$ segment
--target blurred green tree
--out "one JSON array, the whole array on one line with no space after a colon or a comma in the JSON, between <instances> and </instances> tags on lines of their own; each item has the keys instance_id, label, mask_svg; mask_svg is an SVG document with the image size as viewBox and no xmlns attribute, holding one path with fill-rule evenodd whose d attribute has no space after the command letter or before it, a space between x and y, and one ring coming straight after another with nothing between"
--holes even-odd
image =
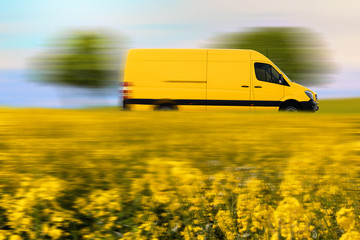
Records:
<instances>
[{"instance_id":1,"label":"blurred green tree","mask_svg":"<svg viewBox=\"0 0 360 240\"><path fill-rule=\"evenodd\" d=\"M251 28L244 32L239 32L220 35L211 41L210 46L214 48L235 49L251 49L259 52L266 56L276 64L291 80L308 86L313 85L320 85L329 81L330 76L334 71L334 64L329 56L329 52L326 48L324 43L321 39L320 36L305 28L291 27L260 27L258 28Z\"/></svg>"},{"instance_id":2,"label":"blurred green tree","mask_svg":"<svg viewBox=\"0 0 360 240\"><path fill-rule=\"evenodd\" d=\"M119 53L117 49L115 38L109 34L88 31L86 32L73 32L62 38L57 39L50 47L49 51L35 59L35 67L40 75L40 80L45 82L76 87L92 89L97 89L107 87L117 82L119 71Z\"/></svg>"}]
</instances>

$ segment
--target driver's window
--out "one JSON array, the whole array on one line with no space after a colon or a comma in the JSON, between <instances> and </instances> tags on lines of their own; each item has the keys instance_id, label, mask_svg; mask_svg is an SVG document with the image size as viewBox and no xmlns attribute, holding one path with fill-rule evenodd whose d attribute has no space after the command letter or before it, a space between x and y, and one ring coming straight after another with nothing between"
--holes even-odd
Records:
<instances>
[{"instance_id":1,"label":"driver's window","mask_svg":"<svg viewBox=\"0 0 360 240\"><path fill-rule=\"evenodd\" d=\"M279 84L280 75L271 65L263 63L254 63L255 69L256 78L260 81L263 81L268 82L275 83Z\"/></svg>"},{"instance_id":2,"label":"driver's window","mask_svg":"<svg viewBox=\"0 0 360 240\"><path fill-rule=\"evenodd\" d=\"M271 70L273 83L279 83L280 75L272 66L270 66Z\"/></svg>"}]
</instances>

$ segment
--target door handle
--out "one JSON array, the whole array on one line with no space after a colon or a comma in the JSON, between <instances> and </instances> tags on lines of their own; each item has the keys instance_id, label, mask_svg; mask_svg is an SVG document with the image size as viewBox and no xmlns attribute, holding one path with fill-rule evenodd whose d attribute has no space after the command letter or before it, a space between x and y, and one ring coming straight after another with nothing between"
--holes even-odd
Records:
<instances>
[{"instance_id":1,"label":"door handle","mask_svg":"<svg viewBox=\"0 0 360 240\"><path fill-rule=\"evenodd\" d=\"M240 87L247 88L250 86L244 85L243 85Z\"/></svg>"},{"instance_id":2,"label":"door handle","mask_svg":"<svg viewBox=\"0 0 360 240\"><path fill-rule=\"evenodd\" d=\"M256 88L262 88L262 86L253 86Z\"/></svg>"}]
</instances>

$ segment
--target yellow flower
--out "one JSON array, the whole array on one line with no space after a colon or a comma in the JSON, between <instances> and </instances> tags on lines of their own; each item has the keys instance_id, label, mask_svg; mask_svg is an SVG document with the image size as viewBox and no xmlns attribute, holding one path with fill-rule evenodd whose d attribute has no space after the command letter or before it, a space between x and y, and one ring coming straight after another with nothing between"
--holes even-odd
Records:
<instances>
[{"instance_id":1,"label":"yellow flower","mask_svg":"<svg viewBox=\"0 0 360 240\"><path fill-rule=\"evenodd\" d=\"M8 232L5 230L0 230L0 240L6 240L8 235Z\"/></svg>"},{"instance_id":2,"label":"yellow flower","mask_svg":"<svg viewBox=\"0 0 360 240\"><path fill-rule=\"evenodd\" d=\"M55 227L51 227L48 232L48 234L51 238L52 236L52 239L59 239L62 235L62 231L59 229Z\"/></svg>"},{"instance_id":3,"label":"yellow flower","mask_svg":"<svg viewBox=\"0 0 360 240\"><path fill-rule=\"evenodd\" d=\"M234 223L234 219L231 216L229 211L223 210L221 210L217 213L216 218L217 224L221 230L225 235L228 240L232 240L235 239L237 232L236 233L236 228Z\"/></svg>"},{"instance_id":4,"label":"yellow flower","mask_svg":"<svg viewBox=\"0 0 360 240\"><path fill-rule=\"evenodd\" d=\"M22 237L18 235L11 235L9 240L22 240Z\"/></svg>"},{"instance_id":5,"label":"yellow flower","mask_svg":"<svg viewBox=\"0 0 360 240\"><path fill-rule=\"evenodd\" d=\"M350 230L354 227L355 223L355 218L354 209L352 208L341 208L336 214L336 218L337 222L345 231L349 231Z\"/></svg>"},{"instance_id":6,"label":"yellow flower","mask_svg":"<svg viewBox=\"0 0 360 240\"><path fill-rule=\"evenodd\" d=\"M340 239L341 240L359 240L360 238L360 233L355 231L350 231L348 232L343 235L342 236Z\"/></svg>"},{"instance_id":7,"label":"yellow flower","mask_svg":"<svg viewBox=\"0 0 360 240\"><path fill-rule=\"evenodd\" d=\"M205 240L205 236L203 235L197 235L197 240Z\"/></svg>"}]
</instances>

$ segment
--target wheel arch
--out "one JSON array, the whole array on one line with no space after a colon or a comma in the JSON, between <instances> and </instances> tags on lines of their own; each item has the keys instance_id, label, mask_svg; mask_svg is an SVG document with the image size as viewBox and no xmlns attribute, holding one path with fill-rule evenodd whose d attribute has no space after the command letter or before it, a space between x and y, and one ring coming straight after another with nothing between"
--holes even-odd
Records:
<instances>
[{"instance_id":1,"label":"wheel arch","mask_svg":"<svg viewBox=\"0 0 360 240\"><path fill-rule=\"evenodd\" d=\"M298 108L298 109L302 110L302 109L301 105L299 101L294 99L288 99L284 101L283 101L279 107L279 110L283 110L286 106L293 105L297 106Z\"/></svg>"},{"instance_id":2,"label":"wheel arch","mask_svg":"<svg viewBox=\"0 0 360 240\"><path fill-rule=\"evenodd\" d=\"M157 100L152 104L155 105L154 110L160 110L158 109L162 106L171 106L174 110L178 110L178 109L177 105L175 101L171 99L161 99Z\"/></svg>"}]
</instances>

